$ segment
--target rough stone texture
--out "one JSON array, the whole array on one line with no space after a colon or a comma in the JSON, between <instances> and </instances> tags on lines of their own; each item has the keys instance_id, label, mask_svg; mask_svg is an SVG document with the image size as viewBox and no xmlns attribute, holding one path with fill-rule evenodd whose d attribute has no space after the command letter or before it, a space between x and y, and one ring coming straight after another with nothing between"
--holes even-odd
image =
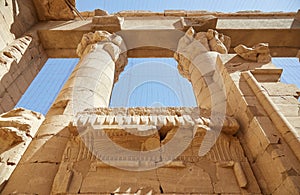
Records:
<instances>
[{"instance_id":1,"label":"rough stone texture","mask_svg":"<svg viewBox=\"0 0 300 195\"><path fill-rule=\"evenodd\" d=\"M53 0L33 1L37 9L40 20L68 20L68 21L50 21L38 24L28 31L37 21L32 1L18 1L5 0L0 7L1 36L0 41L0 73L1 78L0 91L0 111L11 110L48 57L38 40L41 38L44 46L52 56L77 57L75 50L79 41L78 55L82 58L57 98L36 135L24 133L30 127L19 120L30 122L36 121L35 116L20 110L22 117L14 116L12 120L0 119L2 140L0 144L2 153L0 160L0 178L4 175L6 180L10 175L12 168L16 167L9 180L0 185L1 194L129 194L176 194L298 194L300 181L299 102L299 90L293 86L280 83L281 70L269 63L270 53L274 56L295 56L299 50L299 13L263 13L255 11L223 14L200 11L167 10L163 13L144 11L124 11L111 16L102 10L96 10L92 13L87 12L85 17L94 17L84 21L69 21L75 17L72 10L75 1ZM164 108L150 109L146 108L112 109L108 108L86 109L97 106L108 107L112 87L127 62L125 42L131 57L172 57L174 50L180 73L191 81L199 107L208 109L200 109L200 115L185 114L190 108ZM110 153L113 147L108 148L104 139L95 139L105 135L118 146L137 152L147 152L149 156L126 156L124 152L117 153L117 158ZM106 158L99 159L93 143L106 149L102 155ZM171 153L188 140L192 140L179 155ZM142 167L158 166L154 169L140 172L128 171ZM106 31L125 30L117 35L102 31L90 32L100 28ZM269 42L270 49L264 43L249 49L238 44L251 45ZM236 46L240 56L228 53ZM113 166L126 166L127 170L114 168ZM214 133L214 127L220 127L219 134ZM202 145L206 148L204 157L201 152ZM24 154L27 141L32 141ZM211 143L206 142L208 137L216 141ZM162 147L175 142L172 148ZM169 161L164 165L159 167L161 161ZM222 122L220 115L227 115ZM14 154L2 155L13 150ZM153 150L158 152L154 155L150 155ZM213 119L212 112L218 116ZM176 136L182 130L182 136ZM15 165L21 157L20 164ZM94 127L101 128L97 132ZM145 45L154 47L140 47Z\"/></svg>"},{"instance_id":2,"label":"rough stone texture","mask_svg":"<svg viewBox=\"0 0 300 195\"><path fill-rule=\"evenodd\" d=\"M104 15L102 16L94 16L92 20L92 30L104 30L110 32L117 32L121 30L121 27L124 21L124 18L119 17L114 15Z\"/></svg>"},{"instance_id":3,"label":"rough stone texture","mask_svg":"<svg viewBox=\"0 0 300 195\"><path fill-rule=\"evenodd\" d=\"M175 60L177 60L179 73L186 78L191 81L198 106L209 109L213 106L218 106L222 107L225 103L225 94L222 88L222 79L219 74L216 64L218 52L221 53L227 53L227 49L223 42L225 42L225 35L218 34L218 32L214 30L209 29L207 33L200 32L196 33L193 28L190 28L180 40L179 40L177 49L174 55ZM230 40L230 38L226 39L226 40ZM212 100L211 97L215 97Z\"/></svg>"},{"instance_id":4,"label":"rough stone texture","mask_svg":"<svg viewBox=\"0 0 300 195\"><path fill-rule=\"evenodd\" d=\"M207 16L193 17L187 17L181 18L183 28L185 31L189 29L191 27L193 27L197 32L202 31L206 31L209 29L215 29L217 24L217 17L210 15L205 15Z\"/></svg>"},{"instance_id":5,"label":"rough stone texture","mask_svg":"<svg viewBox=\"0 0 300 195\"><path fill-rule=\"evenodd\" d=\"M75 16L72 10L68 4L67 1L69 2L69 4L75 7L75 0L34 0L33 1L36 8L39 20L43 20L41 21L48 20L70 20L75 18Z\"/></svg>"},{"instance_id":6,"label":"rough stone texture","mask_svg":"<svg viewBox=\"0 0 300 195\"><path fill-rule=\"evenodd\" d=\"M2 186L4 186L12 173L18 164L23 154L32 140L44 119L44 116L38 113L28 110L21 108L16 108L0 115L0 177L0 186ZM2 191L1 187L0 188L0 192Z\"/></svg>"},{"instance_id":7,"label":"rough stone texture","mask_svg":"<svg viewBox=\"0 0 300 195\"><path fill-rule=\"evenodd\" d=\"M38 22L37 17L35 12L35 8L31 0L8 0L4 1L1 1L0 6L0 22L1 26L0 37L0 50L4 49L7 46L17 38L21 37L27 31L35 24Z\"/></svg>"},{"instance_id":8,"label":"rough stone texture","mask_svg":"<svg viewBox=\"0 0 300 195\"><path fill-rule=\"evenodd\" d=\"M8 111L14 107L17 103L41 68L42 68L47 59L47 57L40 43L36 32L31 32L27 35L15 40L1 51L0 52L0 109L0 113Z\"/></svg>"},{"instance_id":9,"label":"rough stone texture","mask_svg":"<svg viewBox=\"0 0 300 195\"><path fill-rule=\"evenodd\" d=\"M94 12L94 16L104 16L109 15L107 11L99 9L95 9Z\"/></svg>"},{"instance_id":10,"label":"rough stone texture","mask_svg":"<svg viewBox=\"0 0 300 195\"><path fill-rule=\"evenodd\" d=\"M172 162L156 169L138 172L113 168L111 165L132 168L139 168L139 164L147 163L151 167L151 162L155 161L159 162L159 158L152 156L148 159L144 157L140 158L139 156L128 157L124 153L120 153L116 156L108 151L113 148L107 148L107 157L102 154L100 159L106 159L103 163L93 150L86 150L85 147L97 150L97 146L93 144L101 143L100 139L104 142L104 137L100 138L99 136L107 135L116 143L125 148L140 151L145 151L149 139L154 139L159 145L169 143L173 136L174 131L174 127L184 126L190 123L185 114L194 109L184 108L183 110L179 108L129 108L131 109L119 108L112 109L106 108L100 108L78 113L79 118L76 124L79 131L81 132L83 126L88 127L91 125L98 128L110 128L99 134L99 130L89 130L85 134L79 135L74 134L74 137L69 141L65 150L63 160L60 165L53 184L52 189L52 194L71 193L75 193L79 191L82 193L124 193L126 194L136 192L152 194L155 193L203 193L207 194L218 193L261 193L238 140L230 135L221 134L216 144L213 148L205 157L198 157L198 150L207 131L203 128L208 128L209 124L201 126L197 131L190 144L185 151ZM128 129L124 130L124 123L138 126L154 124L161 127L159 131L149 132L142 130L132 131L129 133ZM199 120L194 121L203 125L208 119L204 117ZM162 151L160 154L164 159L169 154ZM110 118L116 113L123 118ZM232 128L235 129L237 126L233 124ZM140 136L145 133L147 136ZM147 120L143 117L149 117ZM152 113L151 117L148 113Z\"/></svg>"},{"instance_id":11,"label":"rough stone texture","mask_svg":"<svg viewBox=\"0 0 300 195\"><path fill-rule=\"evenodd\" d=\"M221 73L226 81L227 101L229 108L228 113L233 115L240 123L240 130L237 135L246 154L263 194L270 194L277 193L289 194L293 192L299 191L299 183L296 183L300 176L294 176L299 174L299 153L297 148L299 148L297 139L298 135L294 134L296 128L290 125L285 115L281 113L281 108L278 108L274 105L273 100L277 104L293 104L297 107L298 103L294 95L297 90L293 87L289 87L281 83L277 85L281 71L271 64L248 62L234 55L227 56L223 55L221 58L227 70ZM266 88L262 88L265 84ZM286 86L281 88L281 85Z\"/></svg>"},{"instance_id":12,"label":"rough stone texture","mask_svg":"<svg viewBox=\"0 0 300 195\"><path fill-rule=\"evenodd\" d=\"M271 61L270 51L267 43L260 43L250 48L245 47L247 46L242 45L238 45L238 46L234 48L234 50L238 55L247 60L266 63Z\"/></svg>"}]
</instances>

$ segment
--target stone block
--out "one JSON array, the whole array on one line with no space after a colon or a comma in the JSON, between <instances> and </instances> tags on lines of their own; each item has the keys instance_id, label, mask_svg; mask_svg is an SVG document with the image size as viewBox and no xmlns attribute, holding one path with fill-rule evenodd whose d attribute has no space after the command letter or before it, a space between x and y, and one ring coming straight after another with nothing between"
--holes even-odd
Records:
<instances>
[{"instance_id":1,"label":"stone block","mask_svg":"<svg viewBox=\"0 0 300 195\"><path fill-rule=\"evenodd\" d=\"M279 109L280 112L286 117L298 117L300 113L300 102L297 106L297 104L276 104L276 105Z\"/></svg>"},{"instance_id":2,"label":"stone block","mask_svg":"<svg viewBox=\"0 0 300 195\"><path fill-rule=\"evenodd\" d=\"M3 108L5 112L11 110L15 105L15 104L11 97L8 93L5 93L3 97L3 98L0 99L0 103L2 108Z\"/></svg>"},{"instance_id":3,"label":"stone block","mask_svg":"<svg viewBox=\"0 0 300 195\"><path fill-rule=\"evenodd\" d=\"M15 105L17 104L22 95L21 91L19 89L15 83L12 83L7 89L8 94L9 94L13 101Z\"/></svg>"},{"instance_id":4,"label":"stone block","mask_svg":"<svg viewBox=\"0 0 300 195\"><path fill-rule=\"evenodd\" d=\"M124 21L124 19L115 15L107 15L103 16L94 16L92 20L92 24L91 28L94 30L104 30L108 32L116 32L121 30L121 27Z\"/></svg>"},{"instance_id":5,"label":"stone block","mask_svg":"<svg viewBox=\"0 0 300 195\"><path fill-rule=\"evenodd\" d=\"M290 123L291 124L295 127L300 127L300 116L296 116L292 117L287 117L287 119Z\"/></svg>"},{"instance_id":6,"label":"stone block","mask_svg":"<svg viewBox=\"0 0 300 195\"><path fill-rule=\"evenodd\" d=\"M27 163L33 163L38 162L43 163L41 162L58 163L61 161L68 139L68 138L61 137L57 136L45 136L41 138L36 138L32 141L30 146L24 155L24 156L21 161L22 164Z\"/></svg>"},{"instance_id":7,"label":"stone block","mask_svg":"<svg viewBox=\"0 0 300 195\"><path fill-rule=\"evenodd\" d=\"M265 89L268 92L269 96L292 96L297 97L299 96L297 92L300 89L294 84L287 84L279 82L273 82L269 83L265 82L267 83L261 83L261 87Z\"/></svg>"},{"instance_id":8,"label":"stone block","mask_svg":"<svg viewBox=\"0 0 300 195\"><path fill-rule=\"evenodd\" d=\"M31 83L36 75L32 75L32 73L30 69L30 67L29 67L23 71L22 74L22 75L27 82L27 83Z\"/></svg>"},{"instance_id":9,"label":"stone block","mask_svg":"<svg viewBox=\"0 0 300 195\"><path fill-rule=\"evenodd\" d=\"M299 194L300 186L300 177L295 175L295 176L290 177L285 179L280 186L279 185L277 189L271 194L277 195L288 194Z\"/></svg>"},{"instance_id":10,"label":"stone block","mask_svg":"<svg viewBox=\"0 0 300 195\"><path fill-rule=\"evenodd\" d=\"M267 117L254 117L249 125L247 129L248 130L244 132L244 138L247 144L247 146L251 152L254 159L260 154L262 154L270 144L278 144L280 139L280 135L276 132L276 129L273 124L271 120Z\"/></svg>"},{"instance_id":11,"label":"stone block","mask_svg":"<svg viewBox=\"0 0 300 195\"><path fill-rule=\"evenodd\" d=\"M276 104L286 104L291 105L289 104L297 105L299 104L298 99L293 96L273 96L269 98Z\"/></svg>"},{"instance_id":12,"label":"stone block","mask_svg":"<svg viewBox=\"0 0 300 195\"><path fill-rule=\"evenodd\" d=\"M214 191L211 179L208 173L200 167L198 166L193 166L189 168L176 169L172 168L161 168L157 169L158 179L160 182L161 187L164 193L184 193L188 192L193 193L213 193Z\"/></svg>"},{"instance_id":13,"label":"stone block","mask_svg":"<svg viewBox=\"0 0 300 195\"><path fill-rule=\"evenodd\" d=\"M59 164L48 162L43 162L41 163L33 163L19 164L18 168L14 171L7 184L2 192L3 195L7 195L15 193L16 191L20 193L27 194L51 194L51 189L53 180L58 169ZM24 178L26 178L26 183L24 183Z\"/></svg>"},{"instance_id":14,"label":"stone block","mask_svg":"<svg viewBox=\"0 0 300 195\"><path fill-rule=\"evenodd\" d=\"M43 123L43 124L40 128L36 136L37 137L41 137L49 135L58 135L62 137L66 137L66 138L70 136L70 131L68 130L69 126L69 125L72 121L72 117L65 115L55 115L53 116L48 116Z\"/></svg>"},{"instance_id":15,"label":"stone block","mask_svg":"<svg viewBox=\"0 0 300 195\"><path fill-rule=\"evenodd\" d=\"M110 168L100 168L95 172L88 172L86 176L83 180L82 185L80 191L82 193L89 193L94 192L101 193L125 193L129 190L132 192L136 192L140 189L145 188L150 190L154 193L160 192L159 183L155 171L149 171L137 172L127 171L108 167Z\"/></svg>"},{"instance_id":16,"label":"stone block","mask_svg":"<svg viewBox=\"0 0 300 195\"><path fill-rule=\"evenodd\" d=\"M245 173L247 180L247 184L245 188L246 193L253 194L261 194L261 191L256 178L253 173L252 169L249 163L247 162L240 162L242 168L244 173Z\"/></svg>"},{"instance_id":17,"label":"stone block","mask_svg":"<svg viewBox=\"0 0 300 195\"><path fill-rule=\"evenodd\" d=\"M214 185L215 192L218 193L239 194L241 191L234 174L232 167L224 167L226 168L217 165L217 171L216 173L217 181Z\"/></svg>"},{"instance_id":18,"label":"stone block","mask_svg":"<svg viewBox=\"0 0 300 195\"><path fill-rule=\"evenodd\" d=\"M164 16L171 16L182 17L186 16L186 11L184 10L165 10L164 12Z\"/></svg>"},{"instance_id":19,"label":"stone block","mask_svg":"<svg viewBox=\"0 0 300 195\"><path fill-rule=\"evenodd\" d=\"M196 32L204 31L208 31L208 29L215 29L217 24L217 17L216 17L212 15L204 15L206 16L190 17L186 17L182 20L183 30L185 31L189 29L191 27L193 27ZM209 52L209 49L208 50Z\"/></svg>"},{"instance_id":20,"label":"stone block","mask_svg":"<svg viewBox=\"0 0 300 195\"><path fill-rule=\"evenodd\" d=\"M6 88L8 88L11 83L14 82L13 78L11 76L10 72L7 72L2 76L1 81L1 85L5 87Z\"/></svg>"},{"instance_id":21,"label":"stone block","mask_svg":"<svg viewBox=\"0 0 300 195\"><path fill-rule=\"evenodd\" d=\"M251 71L254 77L255 77L258 82L278 82L280 79L281 73L282 75L283 69L281 68L272 69L270 68L266 69L258 68L254 69L256 70Z\"/></svg>"},{"instance_id":22,"label":"stone block","mask_svg":"<svg viewBox=\"0 0 300 195\"><path fill-rule=\"evenodd\" d=\"M282 175L277 169L276 165L273 160L271 154L267 151L265 151L265 152L258 156L254 164L260 171L262 175L260 176L262 177L258 179L258 182L261 183L260 179L265 181L266 185L263 189L263 193L270 194L283 182L283 178Z\"/></svg>"},{"instance_id":23,"label":"stone block","mask_svg":"<svg viewBox=\"0 0 300 195\"><path fill-rule=\"evenodd\" d=\"M24 94L29 86L29 85L31 82L31 81L29 82L26 80L22 74L20 74L15 81L15 83L22 94Z\"/></svg>"}]
</instances>

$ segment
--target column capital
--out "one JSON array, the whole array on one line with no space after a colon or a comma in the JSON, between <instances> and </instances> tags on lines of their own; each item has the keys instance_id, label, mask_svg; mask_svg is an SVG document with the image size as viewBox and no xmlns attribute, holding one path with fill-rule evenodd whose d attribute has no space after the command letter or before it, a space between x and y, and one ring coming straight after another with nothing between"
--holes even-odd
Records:
<instances>
[{"instance_id":1,"label":"column capital","mask_svg":"<svg viewBox=\"0 0 300 195\"><path fill-rule=\"evenodd\" d=\"M102 47L102 49L110 55L116 66L114 82L116 82L118 79L119 74L123 71L127 63L127 49L122 37L116 34L112 34L106 31L96 31L94 32L90 32L86 34L84 34L81 41L78 45L76 52L79 57L82 58L87 54L95 50L96 47Z\"/></svg>"},{"instance_id":2,"label":"column capital","mask_svg":"<svg viewBox=\"0 0 300 195\"><path fill-rule=\"evenodd\" d=\"M195 59L201 55L207 53L205 54L211 55L208 53L214 53L227 54L230 47L231 39L229 37L217 32L216 30L210 29L206 32L196 32L191 26L186 32L184 36L179 40L176 52L174 53L174 57L178 64L178 69L181 75L189 80L190 80L190 70L191 66L195 61ZM216 54L211 54L214 56Z\"/></svg>"}]
</instances>

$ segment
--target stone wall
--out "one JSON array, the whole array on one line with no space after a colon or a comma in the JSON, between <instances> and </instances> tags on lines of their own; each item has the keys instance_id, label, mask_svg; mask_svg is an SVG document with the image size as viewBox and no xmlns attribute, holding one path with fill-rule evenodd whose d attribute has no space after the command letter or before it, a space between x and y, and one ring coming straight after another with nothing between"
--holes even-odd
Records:
<instances>
[{"instance_id":1,"label":"stone wall","mask_svg":"<svg viewBox=\"0 0 300 195\"><path fill-rule=\"evenodd\" d=\"M43 66L47 59L47 56L42 46L39 41L38 36L36 32L32 32L27 35L15 40L6 47L0 52L0 106L0 113L8 111L14 107L25 92L28 87Z\"/></svg>"},{"instance_id":2,"label":"stone wall","mask_svg":"<svg viewBox=\"0 0 300 195\"><path fill-rule=\"evenodd\" d=\"M1 1L0 8L0 21L1 25L0 36L0 103L0 113L8 111L14 107L44 64L47 59L47 57L40 43L36 32L29 32L32 26L36 24L38 21L34 6L31 0L7 0Z\"/></svg>"},{"instance_id":3,"label":"stone wall","mask_svg":"<svg viewBox=\"0 0 300 195\"><path fill-rule=\"evenodd\" d=\"M299 103L297 103L297 88L279 82L282 69L277 69L272 63L261 63L246 61L237 56L231 55L222 55L218 62L220 67L224 65L225 69L223 69L221 73L224 79L227 95L227 112L230 116L234 116L239 122L241 127L237 135L259 184L263 194L297 194L299 191L299 170L300 172L299 159L299 144L297 128L300 125L289 123L294 121L298 116L289 117L293 111L299 107ZM293 107L288 114L284 112L288 106Z\"/></svg>"},{"instance_id":4,"label":"stone wall","mask_svg":"<svg viewBox=\"0 0 300 195\"><path fill-rule=\"evenodd\" d=\"M36 24L38 20L36 15L35 8L31 0L6 0L0 2L0 22L1 26L0 35L0 50L4 49L4 48L12 42L15 38L19 38L35 24Z\"/></svg>"}]
</instances>

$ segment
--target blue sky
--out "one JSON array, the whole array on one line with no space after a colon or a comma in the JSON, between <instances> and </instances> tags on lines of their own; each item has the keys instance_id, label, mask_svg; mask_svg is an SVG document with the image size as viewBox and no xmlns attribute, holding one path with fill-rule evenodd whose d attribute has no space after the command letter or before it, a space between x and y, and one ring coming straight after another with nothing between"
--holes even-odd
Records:
<instances>
[{"instance_id":1,"label":"blue sky","mask_svg":"<svg viewBox=\"0 0 300 195\"><path fill-rule=\"evenodd\" d=\"M196 104L190 83L185 79L178 75L178 70L176 73L176 62L172 59L130 59L129 63L120 77L119 81L123 81L116 84L112 94L110 106L114 107L121 106L195 106ZM91 10L98 8L106 10L110 13L117 12L121 10L141 10L162 11L168 9L203 10L229 12L235 12L241 10L281 11L297 11L300 7L300 0L206 0L77 0L77 7L80 11ZM78 59L49 59L31 85L15 107L23 107L46 114L61 88L78 62ZM300 80L298 74L300 71L300 64L297 58L289 59L273 58L273 63L284 69L281 81L287 83L296 83L300 89ZM163 67L167 70L165 74L155 77L154 74L157 70L149 68L149 63L153 65L159 65ZM129 78L141 79L141 74L147 74L148 81L149 82L142 82L137 85L133 85ZM128 90L124 90L124 86L133 86L133 90L129 94ZM121 96L129 99L126 103L120 101ZM142 66L147 67L139 72L131 70L136 70ZM166 79L176 83L177 87L172 86Z\"/></svg>"},{"instance_id":2,"label":"blue sky","mask_svg":"<svg viewBox=\"0 0 300 195\"><path fill-rule=\"evenodd\" d=\"M110 13L114 13L123 10L142 10L161 11L169 9L199 10L217 11L226 12L233 12L247 10L275 11L297 11L300 7L300 0L77 0L76 3L77 8L81 11L91 11L97 8L106 10Z\"/></svg>"}]
</instances>

